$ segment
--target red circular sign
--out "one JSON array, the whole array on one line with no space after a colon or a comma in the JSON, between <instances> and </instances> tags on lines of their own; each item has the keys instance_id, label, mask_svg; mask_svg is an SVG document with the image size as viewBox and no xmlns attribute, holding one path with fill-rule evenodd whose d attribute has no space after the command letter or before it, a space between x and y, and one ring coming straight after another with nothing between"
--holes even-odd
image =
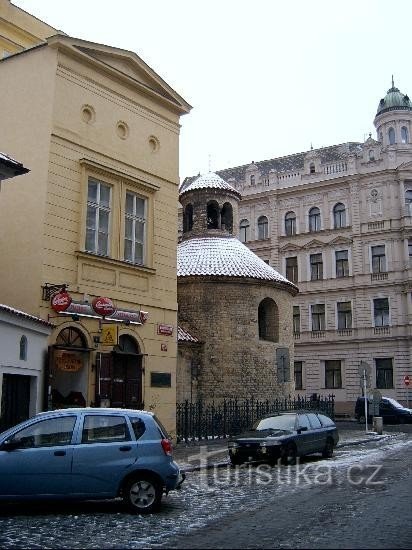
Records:
<instances>
[{"instance_id":1,"label":"red circular sign","mask_svg":"<svg viewBox=\"0 0 412 550\"><path fill-rule=\"evenodd\" d=\"M111 299L106 297L97 297L92 302L92 307L96 313L104 317L113 314L116 310L116 309Z\"/></svg>"},{"instance_id":2,"label":"red circular sign","mask_svg":"<svg viewBox=\"0 0 412 550\"><path fill-rule=\"evenodd\" d=\"M51 306L55 312L62 312L66 310L70 305L72 301L72 299L70 295L65 291L62 290L52 296L51 301Z\"/></svg>"},{"instance_id":3,"label":"red circular sign","mask_svg":"<svg viewBox=\"0 0 412 550\"><path fill-rule=\"evenodd\" d=\"M408 386L410 385L410 377L407 375L405 375L403 380L405 385Z\"/></svg>"}]
</instances>

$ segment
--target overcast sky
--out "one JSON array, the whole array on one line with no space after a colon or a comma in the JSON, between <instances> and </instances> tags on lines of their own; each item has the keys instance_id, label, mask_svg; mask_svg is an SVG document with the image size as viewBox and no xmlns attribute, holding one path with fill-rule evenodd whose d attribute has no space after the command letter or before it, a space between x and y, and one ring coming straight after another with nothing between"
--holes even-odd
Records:
<instances>
[{"instance_id":1,"label":"overcast sky","mask_svg":"<svg viewBox=\"0 0 412 550\"><path fill-rule=\"evenodd\" d=\"M314 148L351 141L364 141L370 131L375 138L373 123L379 101L391 85L391 74L401 91L412 96L411 43L412 1L401 0L391 3L386 0L172 0L118 0L111 2L103 0L11 0L17 5L56 28L76 37L134 51L193 106L191 113L182 117L180 164L180 177L213 171L308 150L312 143Z\"/></svg>"}]
</instances>

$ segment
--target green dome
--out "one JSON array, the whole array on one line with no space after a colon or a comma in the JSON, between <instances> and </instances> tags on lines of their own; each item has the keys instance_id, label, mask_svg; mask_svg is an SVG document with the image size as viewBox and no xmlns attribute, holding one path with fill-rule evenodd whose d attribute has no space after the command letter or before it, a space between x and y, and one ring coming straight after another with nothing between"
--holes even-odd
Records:
<instances>
[{"instance_id":1,"label":"green dome","mask_svg":"<svg viewBox=\"0 0 412 550\"><path fill-rule=\"evenodd\" d=\"M388 91L385 97L381 99L378 106L377 115L390 111L395 110L405 110L412 111L412 103L408 95L403 94L393 85Z\"/></svg>"}]
</instances>

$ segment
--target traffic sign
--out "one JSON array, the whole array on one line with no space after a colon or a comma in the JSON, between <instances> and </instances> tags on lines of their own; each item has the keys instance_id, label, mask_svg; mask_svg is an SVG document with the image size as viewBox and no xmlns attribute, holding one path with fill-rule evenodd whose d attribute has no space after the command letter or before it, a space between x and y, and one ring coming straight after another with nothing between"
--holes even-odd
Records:
<instances>
[{"instance_id":1,"label":"traffic sign","mask_svg":"<svg viewBox=\"0 0 412 550\"><path fill-rule=\"evenodd\" d=\"M410 379L409 375L405 375L403 379L404 385L408 387L410 384Z\"/></svg>"},{"instance_id":2,"label":"traffic sign","mask_svg":"<svg viewBox=\"0 0 412 550\"><path fill-rule=\"evenodd\" d=\"M365 361L361 361L358 369L358 373L360 377L363 377L364 375L365 370L366 372L366 376L369 377L371 373L371 369L370 365L366 362Z\"/></svg>"}]
</instances>

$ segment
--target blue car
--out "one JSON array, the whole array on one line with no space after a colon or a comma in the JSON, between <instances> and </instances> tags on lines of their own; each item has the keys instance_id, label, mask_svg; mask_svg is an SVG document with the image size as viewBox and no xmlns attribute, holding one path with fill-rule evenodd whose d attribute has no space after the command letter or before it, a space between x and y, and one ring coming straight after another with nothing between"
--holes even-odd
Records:
<instances>
[{"instance_id":1,"label":"blue car","mask_svg":"<svg viewBox=\"0 0 412 550\"><path fill-rule=\"evenodd\" d=\"M163 493L179 488L184 479L172 457L172 445L165 430L155 415L149 412L123 409L95 408L77 408L44 412L0 434L0 501L44 499L107 499L121 497L132 512L146 514L159 510Z\"/></svg>"}]
</instances>

